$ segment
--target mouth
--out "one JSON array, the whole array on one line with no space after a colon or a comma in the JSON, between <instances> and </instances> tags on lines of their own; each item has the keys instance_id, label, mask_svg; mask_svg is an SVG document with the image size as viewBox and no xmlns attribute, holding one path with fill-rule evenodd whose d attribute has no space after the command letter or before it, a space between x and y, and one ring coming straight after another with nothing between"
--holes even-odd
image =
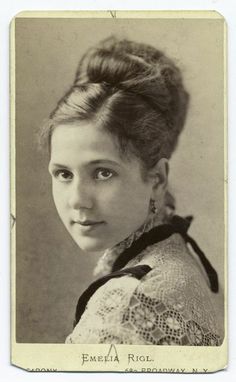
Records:
<instances>
[{"instance_id":1,"label":"mouth","mask_svg":"<svg viewBox=\"0 0 236 382\"><path fill-rule=\"evenodd\" d=\"M104 223L103 221L94 221L88 220L82 221L78 220L74 220L73 222L74 224L78 224L82 226L93 226Z\"/></svg>"},{"instance_id":2,"label":"mouth","mask_svg":"<svg viewBox=\"0 0 236 382\"><path fill-rule=\"evenodd\" d=\"M105 224L105 222L104 221L100 221L84 220L82 221L78 220L74 220L73 219L72 224L75 228L78 227L80 234L85 235L85 236L95 234L99 228Z\"/></svg>"},{"instance_id":3,"label":"mouth","mask_svg":"<svg viewBox=\"0 0 236 382\"><path fill-rule=\"evenodd\" d=\"M74 225L78 225L82 231L83 232L91 231L97 227L102 225L106 223L104 221L100 221L84 220L73 220L72 223Z\"/></svg>"}]
</instances>

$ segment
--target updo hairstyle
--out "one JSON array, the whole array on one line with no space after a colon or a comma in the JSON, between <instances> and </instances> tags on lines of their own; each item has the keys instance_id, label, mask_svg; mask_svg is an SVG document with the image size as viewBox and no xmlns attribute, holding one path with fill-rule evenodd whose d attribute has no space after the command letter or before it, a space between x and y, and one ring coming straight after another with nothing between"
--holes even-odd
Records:
<instances>
[{"instance_id":1,"label":"updo hairstyle","mask_svg":"<svg viewBox=\"0 0 236 382\"><path fill-rule=\"evenodd\" d=\"M120 40L112 36L87 51L80 61L73 85L58 103L55 109L51 114L49 119L43 128L42 139L47 141L50 151L50 142L54 128L61 124L85 121L92 122L117 138L118 146L122 153L127 155L134 154L139 158L146 169L150 169L163 157L169 159L176 146L179 135L184 125L188 103L188 93L184 90L181 74L175 64L160 51L149 45L126 40Z\"/></svg>"}]
</instances>

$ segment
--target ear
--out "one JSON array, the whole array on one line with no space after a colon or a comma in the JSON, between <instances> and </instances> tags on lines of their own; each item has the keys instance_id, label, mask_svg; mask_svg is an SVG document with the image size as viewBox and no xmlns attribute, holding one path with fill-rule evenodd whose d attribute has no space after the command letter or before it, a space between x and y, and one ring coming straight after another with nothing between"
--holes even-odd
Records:
<instances>
[{"instance_id":1,"label":"ear","mask_svg":"<svg viewBox=\"0 0 236 382\"><path fill-rule=\"evenodd\" d=\"M168 180L169 167L168 160L165 158L161 158L154 167L150 170L150 174L152 181L152 193L151 197L155 200L158 201L162 201L162 197L163 199L167 188Z\"/></svg>"}]
</instances>

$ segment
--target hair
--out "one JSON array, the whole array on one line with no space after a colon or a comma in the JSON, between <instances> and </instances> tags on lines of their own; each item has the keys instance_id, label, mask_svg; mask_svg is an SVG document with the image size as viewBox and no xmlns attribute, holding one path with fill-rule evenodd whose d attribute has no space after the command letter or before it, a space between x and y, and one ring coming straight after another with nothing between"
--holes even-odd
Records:
<instances>
[{"instance_id":1,"label":"hair","mask_svg":"<svg viewBox=\"0 0 236 382\"><path fill-rule=\"evenodd\" d=\"M93 122L117 138L118 145L122 153L129 155L130 151L138 157L146 169L150 169L163 157L169 159L175 148L181 131L185 122L189 96L184 87L180 71L173 62L160 51L153 47L145 44L118 38L112 36L87 51L79 63L74 82L70 89L61 99L43 127L41 135L41 142L47 141L50 150L51 137L54 129L61 124L85 121Z\"/></svg>"}]
</instances>

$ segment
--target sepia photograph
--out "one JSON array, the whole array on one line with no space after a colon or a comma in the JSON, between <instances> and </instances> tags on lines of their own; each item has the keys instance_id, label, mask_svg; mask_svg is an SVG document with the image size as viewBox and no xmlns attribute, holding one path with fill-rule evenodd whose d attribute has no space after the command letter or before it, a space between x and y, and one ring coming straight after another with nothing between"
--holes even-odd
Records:
<instances>
[{"instance_id":1,"label":"sepia photograph","mask_svg":"<svg viewBox=\"0 0 236 382\"><path fill-rule=\"evenodd\" d=\"M21 344L61 344L66 352L81 349L78 371L85 366L91 370L119 368L119 349L129 349L126 363L134 365L143 353L148 354L144 361L155 366L154 352L188 350L204 348L208 351L217 351L226 341L225 315L226 255L226 204L225 173L226 163L225 20L216 12L197 13L119 12L98 12L93 16L86 12L54 14L24 13L16 17L12 25L13 76L12 81L12 211L12 303L13 309L12 340L19 350ZM101 344L108 346L105 357L94 354ZM216 369L224 366L215 357ZM143 350L136 359L138 347ZM93 345L89 352L85 345Z\"/></svg>"}]
</instances>

